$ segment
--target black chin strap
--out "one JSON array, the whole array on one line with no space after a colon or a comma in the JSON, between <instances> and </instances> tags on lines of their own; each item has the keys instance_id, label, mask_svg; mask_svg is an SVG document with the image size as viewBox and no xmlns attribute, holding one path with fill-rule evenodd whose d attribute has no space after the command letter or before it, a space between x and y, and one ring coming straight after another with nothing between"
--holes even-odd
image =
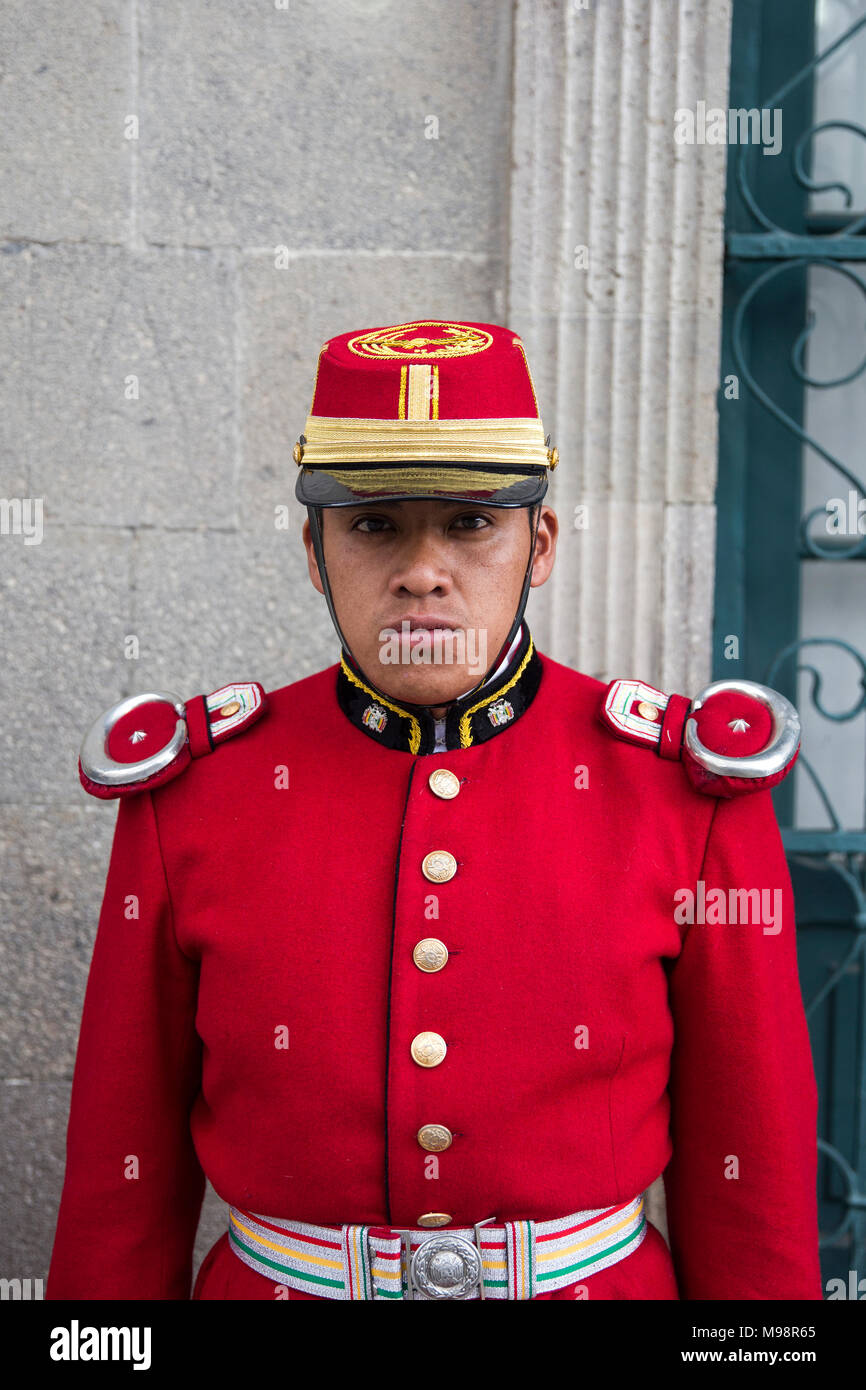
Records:
<instances>
[{"instance_id":1,"label":"black chin strap","mask_svg":"<svg viewBox=\"0 0 866 1390\"><path fill-rule=\"evenodd\" d=\"M378 690L378 683L370 679L352 652L339 623L333 599L324 556L322 517L323 508L319 506L307 506L314 550L325 596L331 618L345 655L353 661L357 669L368 685ZM533 505L535 516L531 524L531 545L516 614L506 637L488 669L470 692L464 692L464 696L481 687L495 671L509 648L521 623L528 597L541 509L541 502ZM454 700L437 703L453 704Z\"/></svg>"}]
</instances>

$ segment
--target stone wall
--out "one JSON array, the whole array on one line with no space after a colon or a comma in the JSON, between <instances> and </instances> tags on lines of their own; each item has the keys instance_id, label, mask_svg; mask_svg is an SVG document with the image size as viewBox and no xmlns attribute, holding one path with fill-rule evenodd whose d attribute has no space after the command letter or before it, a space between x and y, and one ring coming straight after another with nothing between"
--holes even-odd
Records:
<instances>
[{"instance_id":1,"label":"stone wall","mask_svg":"<svg viewBox=\"0 0 866 1390\"><path fill-rule=\"evenodd\" d=\"M632 675L691 694L709 678L724 149L673 144L675 107L726 103L729 0L707 9L691 0L596 0L594 7L551 0L352 0L188 0L180 7L135 0L95 0L76 6L8 0L3 8L0 176L0 494L42 500L42 542L0 535L3 709L0 745L2 1132L0 1274L39 1278L46 1274L62 1173L65 1128L78 1025L116 812L84 795L75 770L81 735L100 711L132 691L163 688L187 697L243 678L278 687L335 661L337 649L325 605L308 581L290 451L308 412L317 350L330 333L424 316L506 321L525 337L545 423L562 455L549 496L563 527L554 578L530 596L529 619L542 651L597 676ZM224 1227L224 1207L208 1194L196 1260ZM274 528L275 506L290 507L290 531Z\"/></svg>"}]
</instances>

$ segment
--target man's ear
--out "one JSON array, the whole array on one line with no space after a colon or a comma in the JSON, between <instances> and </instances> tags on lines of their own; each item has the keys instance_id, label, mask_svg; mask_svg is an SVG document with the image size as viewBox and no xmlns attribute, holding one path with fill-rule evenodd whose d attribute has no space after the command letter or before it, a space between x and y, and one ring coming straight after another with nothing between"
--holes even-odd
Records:
<instances>
[{"instance_id":1,"label":"man's ear","mask_svg":"<svg viewBox=\"0 0 866 1390\"><path fill-rule=\"evenodd\" d=\"M314 548L309 517L303 522L302 537L307 553L308 569L310 580L314 587L320 594L325 595Z\"/></svg>"},{"instance_id":2,"label":"man's ear","mask_svg":"<svg viewBox=\"0 0 866 1390\"><path fill-rule=\"evenodd\" d=\"M544 504L541 509L536 536L535 550L530 582L530 587L538 587L548 579L554 564L559 527L557 515L551 506Z\"/></svg>"}]
</instances>

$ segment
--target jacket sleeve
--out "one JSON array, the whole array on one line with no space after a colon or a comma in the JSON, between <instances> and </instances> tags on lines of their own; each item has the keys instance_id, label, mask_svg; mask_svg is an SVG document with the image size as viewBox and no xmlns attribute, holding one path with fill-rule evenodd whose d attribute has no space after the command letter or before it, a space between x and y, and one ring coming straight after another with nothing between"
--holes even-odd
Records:
<instances>
[{"instance_id":1,"label":"jacket sleeve","mask_svg":"<svg viewBox=\"0 0 866 1390\"><path fill-rule=\"evenodd\" d=\"M177 944L151 792L120 799L108 873L85 995L68 1118L65 1177L46 1289L47 1299L189 1300L193 1246L204 1192L204 1177L191 1140L188 1115L200 1085L201 1044L194 1028L199 964L181 952Z\"/></svg>"},{"instance_id":2,"label":"jacket sleeve","mask_svg":"<svg viewBox=\"0 0 866 1390\"><path fill-rule=\"evenodd\" d=\"M675 1026L670 1081L672 1157L664 1176L671 1249L682 1299L821 1300L817 1213L817 1088L798 974L793 890L769 790L716 804L700 875L705 885L706 910L685 926L681 953L669 966L669 998ZM713 922L712 889L724 892L724 915ZM762 889L760 910L755 896L734 898L731 889ZM692 886L700 907L699 884Z\"/></svg>"}]
</instances>

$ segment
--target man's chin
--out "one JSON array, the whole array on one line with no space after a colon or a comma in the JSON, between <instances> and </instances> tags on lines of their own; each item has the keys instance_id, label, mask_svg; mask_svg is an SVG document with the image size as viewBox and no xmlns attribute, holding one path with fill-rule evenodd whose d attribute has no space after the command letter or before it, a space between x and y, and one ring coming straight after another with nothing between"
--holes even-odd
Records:
<instances>
[{"instance_id":1,"label":"man's chin","mask_svg":"<svg viewBox=\"0 0 866 1390\"><path fill-rule=\"evenodd\" d=\"M478 684L484 675L483 671L475 671L468 668L449 668L448 681L430 681L429 672L420 671L411 673L402 668L379 665L378 678L374 675L377 686L384 694L398 703L437 706L442 706L458 698ZM404 678L394 679L398 672Z\"/></svg>"}]
</instances>

